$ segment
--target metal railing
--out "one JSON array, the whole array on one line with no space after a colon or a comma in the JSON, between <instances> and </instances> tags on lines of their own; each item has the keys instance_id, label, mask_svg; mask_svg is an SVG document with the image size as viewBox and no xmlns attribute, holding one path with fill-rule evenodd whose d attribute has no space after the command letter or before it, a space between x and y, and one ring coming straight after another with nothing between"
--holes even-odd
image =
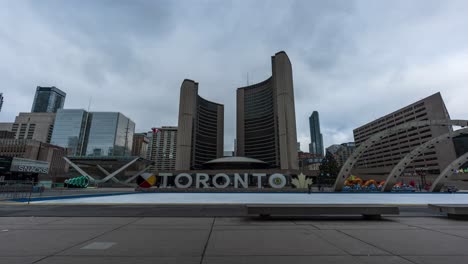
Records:
<instances>
[{"instance_id":1,"label":"metal railing","mask_svg":"<svg viewBox=\"0 0 468 264\"><path fill-rule=\"evenodd\" d=\"M0 200L21 199L28 198L28 202L31 197L32 193L42 193L44 189L43 187L33 185L35 183L31 181L23 181L7 180L0 182Z\"/></svg>"}]
</instances>

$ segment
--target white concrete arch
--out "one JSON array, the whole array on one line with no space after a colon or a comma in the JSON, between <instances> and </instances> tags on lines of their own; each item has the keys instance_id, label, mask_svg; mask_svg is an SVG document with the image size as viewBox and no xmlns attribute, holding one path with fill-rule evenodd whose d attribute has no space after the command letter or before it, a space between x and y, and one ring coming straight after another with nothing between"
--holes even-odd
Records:
<instances>
[{"instance_id":1,"label":"white concrete arch","mask_svg":"<svg viewBox=\"0 0 468 264\"><path fill-rule=\"evenodd\" d=\"M445 168L432 184L431 188L430 188L429 192L440 192L441 189L447 180L451 179L450 178L455 172L458 169L466 162L468 162L468 152L466 153L455 160L449 165Z\"/></svg>"},{"instance_id":2,"label":"white concrete arch","mask_svg":"<svg viewBox=\"0 0 468 264\"><path fill-rule=\"evenodd\" d=\"M91 184L99 184L108 182L110 180L116 183L122 184L123 185L132 187L136 187L137 185L136 183L132 183L139 175L147 171L151 166L151 164L144 167L144 169L138 172L124 181L119 181L116 177L119 173L123 171L136 162L142 158L137 157L127 163L112 173L108 171L98 164L96 164L96 168L98 169L106 175L103 179L97 179L85 171L76 164L66 157L63 157L65 161L82 175L87 177Z\"/></svg>"},{"instance_id":3,"label":"white concrete arch","mask_svg":"<svg viewBox=\"0 0 468 264\"><path fill-rule=\"evenodd\" d=\"M397 183L404 170L412 161L435 145L439 143L451 140L455 137L460 135L464 135L468 134L468 128L465 128L447 133L434 138L419 146L415 148L402 159L399 162L392 170L385 180L385 183L382 188L383 192L387 191L391 191L392 187Z\"/></svg>"},{"instance_id":4,"label":"white concrete arch","mask_svg":"<svg viewBox=\"0 0 468 264\"><path fill-rule=\"evenodd\" d=\"M353 153L348 159L342 167L337 177L333 188L336 191L341 191L344 185L345 180L351 175L351 171L357 161L367 149L368 149L383 138L387 136L391 135L402 130L418 127L425 126L459 126L463 127L468 126L468 120L449 120L445 119L443 120L433 120L417 121L405 123L388 129L379 133L375 134L365 141L361 143L359 147L355 149Z\"/></svg>"}]
</instances>

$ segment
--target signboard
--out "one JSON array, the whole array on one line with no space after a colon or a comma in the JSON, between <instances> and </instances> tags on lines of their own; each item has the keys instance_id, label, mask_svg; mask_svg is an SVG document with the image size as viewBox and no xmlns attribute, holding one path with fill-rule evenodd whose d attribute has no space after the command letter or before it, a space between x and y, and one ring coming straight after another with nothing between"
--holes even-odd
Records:
<instances>
[{"instance_id":1,"label":"signboard","mask_svg":"<svg viewBox=\"0 0 468 264\"><path fill-rule=\"evenodd\" d=\"M206 173L181 173L177 174L169 173L159 173L158 177L161 177L161 181L160 188L168 188L168 178L173 177L175 188L187 188L191 187L200 188L208 188L212 187L217 188L226 188L231 185L235 188L248 188L250 182L255 182L255 186L262 189L263 183L267 184L270 188L283 188L288 184L286 176L280 173L275 173L268 175L265 173L233 173L217 173L211 176Z\"/></svg>"},{"instance_id":2,"label":"signboard","mask_svg":"<svg viewBox=\"0 0 468 264\"><path fill-rule=\"evenodd\" d=\"M48 174L49 172L49 163L44 161L39 161L26 159L18 158L14 157L12 161L10 171L13 172L34 173L44 174Z\"/></svg>"}]
</instances>

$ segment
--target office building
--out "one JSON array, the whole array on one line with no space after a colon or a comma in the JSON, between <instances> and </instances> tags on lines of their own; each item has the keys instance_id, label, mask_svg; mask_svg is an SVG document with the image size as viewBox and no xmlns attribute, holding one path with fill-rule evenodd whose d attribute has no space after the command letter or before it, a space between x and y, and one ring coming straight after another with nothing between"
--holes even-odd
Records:
<instances>
[{"instance_id":1,"label":"office building","mask_svg":"<svg viewBox=\"0 0 468 264\"><path fill-rule=\"evenodd\" d=\"M5 122L0 122L0 130L5 131L12 131L13 125L13 123Z\"/></svg>"},{"instance_id":2,"label":"office building","mask_svg":"<svg viewBox=\"0 0 468 264\"><path fill-rule=\"evenodd\" d=\"M341 145L339 144L334 144L326 148L326 152L331 154L335 154L341 147Z\"/></svg>"},{"instance_id":3,"label":"office building","mask_svg":"<svg viewBox=\"0 0 468 264\"><path fill-rule=\"evenodd\" d=\"M39 141L45 143L50 143L56 115L55 113L20 113L15 119L15 121L12 126L12 130L15 134L15 139L31 139Z\"/></svg>"},{"instance_id":4,"label":"office building","mask_svg":"<svg viewBox=\"0 0 468 264\"><path fill-rule=\"evenodd\" d=\"M324 155L323 150L323 137L320 131L320 128L319 113L315 110L309 118L310 134L311 138L311 142L309 146L309 152L315 154L323 156Z\"/></svg>"},{"instance_id":5,"label":"office building","mask_svg":"<svg viewBox=\"0 0 468 264\"><path fill-rule=\"evenodd\" d=\"M4 99L3 94L4 93L0 93L0 112L1 112L3 104Z\"/></svg>"},{"instance_id":6,"label":"office building","mask_svg":"<svg viewBox=\"0 0 468 264\"><path fill-rule=\"evenodd\" d=\"M60 109L64 107L65 98L67 94L54 86L50 87L43 87L37 86L36 92L33 103L31 112L35 113L44 112L52 113L56 113L58 109Z\"/></svg>"},{"instance_id":7,"label":"office building","mask_svg":"<svg viewBox=\"0 0 468 264\"><path fill-rule=\"evenodd\" d=\"M58 117L52 133L53 143L64 148L67 148L70 156L92 156L96 157L105 156L131 156L132 153L133 137L135 126L134 122L122 114L117 112L88 112L78 109L64 109L57 112Z\"/></svg>"},{"instance_id":8,"label":"office building","mask_svg":"<svg viewBox=\"0 0 468 264\"><path fill-rule=\"evenodd\" d=\"M181 88L178 121L176 170L188 170L201 168L202 164L206 162L223 156L224 136L224 105L206 100L198 95L198 83L187 79L183 81Z\"/></svg>"},{"instance_id":9,"label":"office building","mask_svg":"<svg viewBox=\"0 0 468 264\"><path fill-rule=\"evenodd\" d=\"M91 120L89 123L89 132L87 140L86 156L130 156L133 142L133 136L135 128L135 123L131 120L122 114L117 112L91 112Z\"/></svg>"},{"instance_id":10,"label":"office building","mask_svg":"<svg viewBox=\"0 0 468 264\"><path fill-rule=\"evenodd\" d=\"M87 111L80 109L58 109L55 120L53 134L52 132L51 144L57 145L66 148L69 156L84 156L86 153L86 133L87 127L89 120L89 114Z\"/></svg>"},{"instance_id":11,"label":"office building","mask_svg":"<svg viewBox=\"0 0 468 264\"><path fill-rule=\"evenodd\" d=\"M146 158L148 153L149 137L148 139L147 133L135 133L133 136L132 152L132 156Z\"/></svg>"},{"instance_id":12,"label":"office building","mask_svg":"<svg viewBox=\"0 0 468 264\"><path fill-rule=\"evenodd\" d=\"M266 80L262 82L237 89L237 144L236 155L260 160L269 164L271 168L277 168L287 170L298 169L297 142L295 113L292 68L291 63L286 53L282 51L277 53L271 58L272 66L272 76Z\"/></svg>"},{"instance_id":13,"label":"office building","mask_svg":"<svg viewBox=\"0 0 468 264\"><path fill-rule=\"evenodd\" d=\"M11 131L4 130L0 130L0 139L14 139L16 134Z\"/></svg>"},{"instance_id":14,"label":"office building","mask_svg":"<svg viewBox=\"0 0 468 264\"><path fill-rule=\"evenodd\" d=\"M234 140L233 144L234 142L234 147L233 156L238 156L237 153L237 141L235 138Z\"/></svg>"},{"instance_id":15,"label":"office building","mask_svg":"<svg viewBox=\"0 0 468 264\"><path fill-rule=\"evenodd\" d=\"M333 153L332 154L334 157L336 161L339 168L341 168L349 157L351 156L355 148L355 143L353 142L347 142L349 143L344 143L338 146L341 146Z\"/></svg>"},{"instance_id":16,"label":"office building","mask_svg":"<svg viewBox=\"0 0 468 264\"><path fill-rule=\"evenodd\" d=\"M307 152L298 151L298 156L299 168L303 170L304 169L306 168L310 170L318 170L318 165L316 164L320 164L323 158L321 156Z\"/></svg>"},{"instance_id":17,"label":"office building","mask_svg":"<svg viewBox=\"0 0 468 264\"><path fill-rule=\"evenodd\" d=\"M9 123L3 122L5 123L0 123L0 138L6 139L4 138L13 139L14 139L16 134L12 132L13 123Z\"/></svg>"},{"instance_id":18,"label":"office building","mask_svg":"<svg viewBox=\"0 0 468 264\"><path fill-rule=\"evenodd\" d=\"M361 156L354 171L355 175L370 176L388 175L394 166L413 149L433 138L450 132L453 128L446 126L422 126L412 128L387 136L375 144ZM371 136L382 131L409 122L427 120L449 120L450 118L440 93L437 93L432 95L384 116L353 130L355 142L357 147ZM423 171L427 174L437 175L451 162L456 158L453 141L447 141L437 144L434 148L423 153L405 168L408 170L413 171L417 170Z\"/></svg>"},{"instance_id":19,"label":"office building","mask_svg":"<svg viewBox=\"0 0 468 264\"><path fill-rule=\"evenodd\" d=\"M49 166L48 174L39 177L39 180L50 180L54 181L58 177L64 177L68 167L63 157L66 156L66 151L64 148L35 140L29 139L0 139L0 156L5 157L12 157L21 158L39 161L44 161L48 162Z\"/></svg>"},{"instance_id":20,"label":"office building","mask_svg":"<svg viewBox=\"0 0 468 264\"><path fill-rule=\"evenodd\" d=\"M170 171L175 170L176 166L177 152L177 146L178 128L171 126L164 126L160 128L153 128L151 132L148 132L148 136L150 140L150 143L148 151L148 159L154 162L155 164L152 170L153 172L160 171Z\"/></svg>"}]
</instances>

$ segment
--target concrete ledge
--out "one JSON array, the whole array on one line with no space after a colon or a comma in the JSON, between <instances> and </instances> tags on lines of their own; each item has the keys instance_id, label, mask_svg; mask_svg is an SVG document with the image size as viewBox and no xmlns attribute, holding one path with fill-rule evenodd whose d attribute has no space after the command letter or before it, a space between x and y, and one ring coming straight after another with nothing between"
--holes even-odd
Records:
<instances>
[{"instance_id":1,"label":"concrete ledge","mask_svg":"<svg viewBox=\"0 0 468 264\"><path fill-rule=\"evenodd\" d=\"M461 204L457 205L447 204L429 204L429 208L438 212L443 213L447 213L448 218L459 219L468 220L468 204Z\"/></svg>"},{"instance_id":2,"label":"concrete ledge","mask_svg":"<svg viewBox=\"0 0 468 264\"><path fill-rule=\"evenodd\" d=\"M294 204L246 204L247 211L247 215L252 216L256 216L258 215L263 217L274 216L305 216L328 215L361 215L368 219L378 219L383 214L390 214L399 215L399 208L396 206L368 204Z\"/></svg>"}]
</instances>

